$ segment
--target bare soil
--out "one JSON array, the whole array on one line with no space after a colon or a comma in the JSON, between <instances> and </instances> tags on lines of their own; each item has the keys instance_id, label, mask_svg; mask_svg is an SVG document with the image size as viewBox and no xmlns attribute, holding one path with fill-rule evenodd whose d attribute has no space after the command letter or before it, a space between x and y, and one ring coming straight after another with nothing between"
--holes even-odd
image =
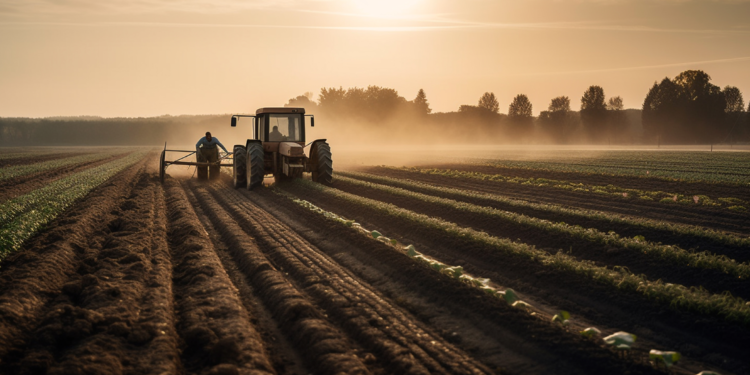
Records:
<instances>
[{"instance_id":1,"label":"bare soil","mask_svg":"<svg viewBox=\"0 0 750 375\"><path fill-rule=\"evenodd\" d=\"M647 300L573 278L562 281L561 274L415 224L326 197L292 183L252 191L232 189L228 178L205 183L185 176L159 183L155 152L92 191L0 264L0 373L37 374L425 374L544 373L567 374L653 374L666 372L647 361L649 348L678 350L686 357L671 373L690 374L712 368L724 373L747 373L750 367L743 348L750 346L748 330L713 318L677 312ZM648 275L750 296L746 285L711 274L691 273L687 268L671 268L572 239L554 237L510 225L502 225L448 208L434 207L370 190L335 183L336 187L505 237L517 238L553 252L572 245L576 256L606 264L625 265ZM276 192L290 192L334 212L356 220L450 264L463 265L467 272L491 279L496 285L514 288L526 300L541 308L536 316L512 307L499 299L418 264L398 250L321 217ZM679 211L647 205L636 207L563 193L566 204L632 213L647 209L652 217L701 224L700 215L715 211ZM627 356L604 346L599 339L583 339L577 331L591 323L607 334L622 330L639 334L639 345ZM3 185L1 200L29 192L59 178L106 161L43 173ZM373 168L378 173L481 191L498 191L498 184L441 178ZM739 215L720 217L712 227L739 232L749 227ZM506 183L511 196L550 200L553 192L545 190L526 191ZM577 321L568 326L550 323L551 314L561 309L570 310ZM655 230L649 237L686 244L695 239L671 237ZM703 240L694 246L718 250L720 245ZM629 232L638 228L614 226L612 230ZM728 249L726 254L739 254L743 249ZM543 212L523 211L542 218Z\"/></svg>"}]
</instances>

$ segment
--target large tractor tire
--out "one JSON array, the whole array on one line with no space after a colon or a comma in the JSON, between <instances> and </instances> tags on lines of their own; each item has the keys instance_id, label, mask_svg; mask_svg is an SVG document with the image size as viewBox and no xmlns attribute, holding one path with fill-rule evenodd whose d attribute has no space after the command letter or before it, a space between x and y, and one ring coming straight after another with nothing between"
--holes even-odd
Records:
<instances>
[{"instance_id":1,"label":"large tractor tire","mask_svg":"<svg viewBox=\"0 0 750 375\"><path fill-rule=\"evenodd\" d=\"M313 181L326 185L330 185L332 182L333 167L332 169L332 156L330 148L327 142L316 142L311 153L311 163L313 163L312 178Z\"/></svg>"},{"instance_id":2,"label":"large tractor tire","mask_svg":"<svg viewBox=\"0 0 750 375\"><path fill-rule=\"evenodd\" d=\"M246 174L247 172L247 154L245 146L239 145L235 145L233 149L233 184L234 188L246 187L247 182Z\"/></svg>"},{"instance_id":3,"label":"large tractor tire","mask_svg":"<svg viewBox=\"0 0 750 375\"><path fill-rule=\"evenodd\" d=\"M254 142L247 145L246 156L246 186L249 191L261 185L263 181L265 173L264 156L264 152L262 144Z\"/></svg>"}]
</instances>

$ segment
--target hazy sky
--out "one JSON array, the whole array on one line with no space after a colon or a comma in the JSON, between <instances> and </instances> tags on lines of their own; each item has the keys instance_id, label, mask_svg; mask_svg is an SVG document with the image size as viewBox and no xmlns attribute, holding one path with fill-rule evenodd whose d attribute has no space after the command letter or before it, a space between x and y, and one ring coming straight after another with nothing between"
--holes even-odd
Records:
<instances>
[{"instance_id":1,"label":"hazy sky","mask_svg":"<svg viewBox=\"0 0 750 375\"><path fill-rule=\"evenodd\" d=\"M515 94L528 94L536 113L546 108L553 97L567 94L576 110L583 92L589 85L602 85L607 96L621 95L627 108L639 108L652 82L688 69L701 69L709 73L717 86L736 85L750 101L750 1L606 0L280 0L0 0L0 116L49 116L62 115L139 116L251 112L262 106L282 105L290 98L311 90L317 95L322 87L378 85L393 88L409 100L423 87L434 111L454 111L462 104L474 104L486 90L496 93L504 113Z\"/></svg>"}]
</instances>

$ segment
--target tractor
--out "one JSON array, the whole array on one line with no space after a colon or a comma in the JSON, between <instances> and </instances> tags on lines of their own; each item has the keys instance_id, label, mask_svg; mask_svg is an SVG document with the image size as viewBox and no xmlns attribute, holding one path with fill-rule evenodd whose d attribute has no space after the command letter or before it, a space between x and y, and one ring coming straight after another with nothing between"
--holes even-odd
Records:
<instances>
[{"instance_id":1,"label":"tractor","mask_svg":"<svg viewBox=\"0 0 750 375\"><path fill-rule=\"evenodd\" d=\"M332 157L330 147L325 139L319 139L306 144L305 131L305 119L310 117L310 126L314 128L314 116L305 114L305 108L282 107L284 108L259 108L254 115L232 115L231 126L236 128L239 118L244 117L252 118L253 138L247 140L245 145L234 145L233 150L233 184L235 188L245 187L249 190L261 185L265 176L272 173L276 182L303 177L303 172L311 172L313 181L327 185L332 183ZM308 156L303 150L310 146Z\"/></svg>"}]
</instances>

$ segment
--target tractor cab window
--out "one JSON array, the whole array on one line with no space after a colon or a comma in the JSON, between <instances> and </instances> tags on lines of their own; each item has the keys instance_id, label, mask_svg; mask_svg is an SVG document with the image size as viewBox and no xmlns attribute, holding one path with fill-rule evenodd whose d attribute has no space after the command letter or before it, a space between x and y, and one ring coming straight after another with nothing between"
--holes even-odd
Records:
<instances>
[{"instance_id":1,"label":"tractor cab window","mask_svg":"<svg viewBox=\"0 0 750 375\"><path fill-rule=\"evenodd\" d=\"M268 141L274 142L279 141L289 141L293 142L302 141L301 136L301 114L269 114L269 125Z\"/></svg>"}]
</instances>

